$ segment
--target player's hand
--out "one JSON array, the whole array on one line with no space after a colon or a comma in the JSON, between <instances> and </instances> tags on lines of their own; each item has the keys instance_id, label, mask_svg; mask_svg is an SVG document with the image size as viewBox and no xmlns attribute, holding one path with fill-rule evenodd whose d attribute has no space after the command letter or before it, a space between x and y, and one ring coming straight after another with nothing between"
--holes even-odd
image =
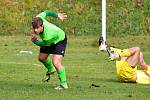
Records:
<instances>
[{"instance_id":1,"label":"player's hand","mask_svg":"<svg viewBox=\"0 0 150 100\"><path fill-rule=\"evenodd\" d=\"M58 13L58 18L62 21L66 19L67 19L67 15L64 13Z\"/></svg>"},{"instance_id":2,"label":"player's hand","mask_svg":"<svg viewBox=\"0 0 150 100\"><path fill-rule=\"evenodd\" d=\"M34 34L32 34L31 37L31 41L36 41L37 40L37 36Z\"/></svg>"}]
</instances>

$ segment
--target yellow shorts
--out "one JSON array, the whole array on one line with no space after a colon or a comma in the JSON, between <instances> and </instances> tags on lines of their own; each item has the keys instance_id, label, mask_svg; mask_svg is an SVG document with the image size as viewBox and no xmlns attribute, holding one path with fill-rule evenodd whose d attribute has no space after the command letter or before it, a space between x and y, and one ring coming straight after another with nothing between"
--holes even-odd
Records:
<instances>
[{"instance_id":1,"label":"yellow shorts","mask_svg":"<svg viewBox=\"0 0 150 100\"><path fill-rule=\"evenodd\" d=\"M116 61L116 65L117 75L120 80L121 81L126 82L130 82L132 78L133 79L136 75L137 67L133 68L129 65L127 61L122 60L120 61Z\"/></svg>"},{"instance_id":2,"label":"yellow shorts","mask_svg":"<svg viewBox=\"0 0 150 100\"><path fill-rule=\"evenodd\" d=\"M137 67L133 68L129 65L127 61L122 60L120 61L116 61L116 63L117 75L120 80L121 81L126 82L130 82L132 78L133 79L136 75L136 78L137 76L136 83L143 84L150 84L150 78L144 70L137 70Z\"/></svg>"}]
</instances>

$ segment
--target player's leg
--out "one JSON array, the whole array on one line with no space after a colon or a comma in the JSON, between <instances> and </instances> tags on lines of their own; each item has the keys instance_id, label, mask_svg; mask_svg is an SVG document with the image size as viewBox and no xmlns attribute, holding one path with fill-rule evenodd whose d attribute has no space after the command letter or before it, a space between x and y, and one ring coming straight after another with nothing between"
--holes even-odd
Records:
<instances>
[{"instance_id":1,"label":"player's leg","mask_svg":"<svg viewBox=\"0 0 150 100\"><path fill-rule=\"evenodd\" d=\"M44 64L44 65L48 70L48 71L52 72L55 71L55 67L53 65L51 60L48 56L50 55L45 53L40 53L39 56L39 61Z\"/></svg>"},{"instance_id":2,"label":"player's leg","mask_svg":"<svg viewBox=\"0 0 150 100\"><path fill-rule=\"evenodd\" d=\"M123 57L127 57L127 58L134 55L134 58L139 51L140 53L139 49L140 51L139 47L134 47L127 49L121 49L110 47L110 49L106 49L110 52L110 59L113 60L120 60L122 56ZM139 54L138 53L138 55L139 55Z\"/></svg>"},{"instance_id":3,"label":"player's leg","mask_svg":"<svg viewBox=\"0 0 150 100\"><path fill-rule=\"evenodd\" d=\"M121 57L121 60L116 62L116 65L118 69L116 70L120 70L117 72L121 72L119 73L121 77L122 78L123 78L123 81L127 81L135 83L137 79L136 70L136 68L135 68L138 63L139 63L140 53L140 49L137 47L132 47L134 48L129 48L128 52L129 51L130 52L130 56L126 57ZM124 79L125 76L127 78ZM119 67L120 65L121 67L122 68ZM123 71L120 71L121 69ZM122 77L123 75L124 77Z\"/></svg>"},{"instance_id":4,"label":"player's leg","mask_svg":"<svg viewBox=\"0 0 150 100\"><path fill-rule=\"evenodd\" d=\"M65 51L67 43L67 38L65 35L65 39L62 41L61 41L55 45L55 49L53 53L53 59L52 57L53 61L53 64L55 67L57 71L58 76L60 81L60 86L56 87L55 89L59 90L62 89L67 89L68 88L67 83L66 74L65 69L62 65L62 58L64 57L65 53Z\"/></svg>"},{"instance_id":5,"label":"player's leg","mask_svg":"<svg viewBox=\"0 0 150 100\"><path fill-rule=\"evenodd\" d=\"M106 49L109 55L109 58L112 60L121 60L121 57L127 57L131 55L131 53L129 49L120 49L112 47L107 46Z\"/></svg>"},{"instance_id":6,"label":"player's leg","mask_svg":"<svg viewBox=\"0 0 150 100\"><path fill-rule=\"evenodd\" d=\"M139 64L142 70L144 70L144 72L150 76L150 66L147 64L146 63L144 60L144 56L142 52L140 52L140 60Z\"/></svg>"},{"instance_id":7,"label":"player's leg","mask_svg":"<svg viewBox=\"0 0 150 100\"><path fill-rule=\"evenodd\" d=\"M139 64L140 56L140 48L138 47L131 47L133 48L129 48L129 52L130 50L131 55L127 57L123 57L122 59L128 62L128 63L130 67L130 68L135 69L135 67ZM130 80L132 82L136 82L137 78L137 76L135 72L134 75L135 73L134 77Z\"/></svg>"},{"instance_id":8,"label":"player's leg","mask_svg":"<svg viewBox=\"0 0 150 100\"><path fill-rule=\"evenodd\" d=\"M136 82L140 84L150 84L150 66L149 65L145 63L144 58L144 56L142 52L140 52L140 54L139 63L138 63L140 66L142 70L138 70L136 73L137 77Z\"/></svg>"},{"instance_id":9,"label":"player's leg","mask_svg":"<svg viewBox=\"0 0 150 100\"><path fill-rule=\"evenodd\" d=\"M55 67L57 71L58 76L60 81L60 86L56 87L55 89L59 90L62 89L67 89L68 88L67 83L66 74L65 69L62 65L61 63L62 61L62 55L60 55L54 54L53 57L53 64Z\"/></svg>"},{"instance_id":10,"label":"player's leg","mask_svg":"<svg viewBox=\"0 0 150 100\"><path fill-rule=\"evenodd\" d=\"M119 54L120 57L127 57L131 55L131 53L130 49L120 49L111 47L109 48L113 51L112 52Z\"/></svg>"},{"instance_id":11,"label":"player's leg","mask_svg":"<svg viewBox=\"0 0 150 100\"><path fill-rule=\"evenodd\" d=\"M146 62L144 60L144 56L142 52L140 52L140 60L139 64L141 68L141 69L146 70L148 69L148 64L146 64Z\"/></svg>"},{"instance_id":12,"label":"player's leg","mask_svg":"<svg viewBox=\"0 0 150 100\"><path fill-rule=\"evenodd\" d=\"M46 80L44 81L46 81L50 80L50 76L52 73L53 75L55 71L56 71L54 66L53 65L51 60L48 56L50 55L46 53L40 53L39 56L39 60L42 64L43 62L43 64L47 69L48 71L46 73Z\"/></svg>"},{"instance_id":13,"label":"player's leg","mask_svg":"<svg viewBox=\"0 0 150 100\"><path fill-rule=\"evenodd\" d=\"M111 47L108 46L105 42L102 36L99 38L99 50L102 51L107 51L110 59L113 60L120 60L120 58L124 56L125 57L126 56L130 56L131 54L129 50L130 49L123 49L123 50Z\"/></svg>"},{"instance_id":14,"label":"player's leg","mask_svg":"<svg viewBox=\"0 0 150 100\"><path fill-rule=\"evenodd\" d=\"M135 67L138 63L139 65L140 57L140 48L138 47L131 47L133 48L129 48L129 50L131 54L129 57L127 57L126 61L131 65L129 66Z\"/></svg>"}]
</instances>

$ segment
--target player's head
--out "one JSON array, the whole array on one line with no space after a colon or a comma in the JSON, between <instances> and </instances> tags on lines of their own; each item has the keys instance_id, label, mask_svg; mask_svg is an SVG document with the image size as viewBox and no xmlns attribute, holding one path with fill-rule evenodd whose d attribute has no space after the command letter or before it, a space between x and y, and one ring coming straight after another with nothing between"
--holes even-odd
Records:
<instances>
[{"instance_id":1,"label":"player's head","mask_svg":"<svg viewBox=\"0 0 150 100\"><path fill-rule=\"evenodd\" d=\"M35 34L39 34L39 33L43 32L43 20L42 19L38 17L34 17L32 21L32 24Z\"/></svg>"}]
</instances>

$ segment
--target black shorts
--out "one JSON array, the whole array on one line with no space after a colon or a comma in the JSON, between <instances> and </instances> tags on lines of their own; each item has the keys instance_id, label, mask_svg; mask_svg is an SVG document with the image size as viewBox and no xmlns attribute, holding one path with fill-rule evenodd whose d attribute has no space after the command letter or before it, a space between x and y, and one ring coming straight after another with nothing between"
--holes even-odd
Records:
<instances>
[{"instance_id":1,"label":"black shorts","mask_svg":"<svg viewBox=\"0 0 150 100\"><path fill-rule=\"evenodd\" d=\"M40 53L52 54L56 54L64 56L67 43L67 38L65 35L65 39L61 41L56 44L53 44L49 46L44 46L40 48Z\"/></svg>"}]
</instances>

